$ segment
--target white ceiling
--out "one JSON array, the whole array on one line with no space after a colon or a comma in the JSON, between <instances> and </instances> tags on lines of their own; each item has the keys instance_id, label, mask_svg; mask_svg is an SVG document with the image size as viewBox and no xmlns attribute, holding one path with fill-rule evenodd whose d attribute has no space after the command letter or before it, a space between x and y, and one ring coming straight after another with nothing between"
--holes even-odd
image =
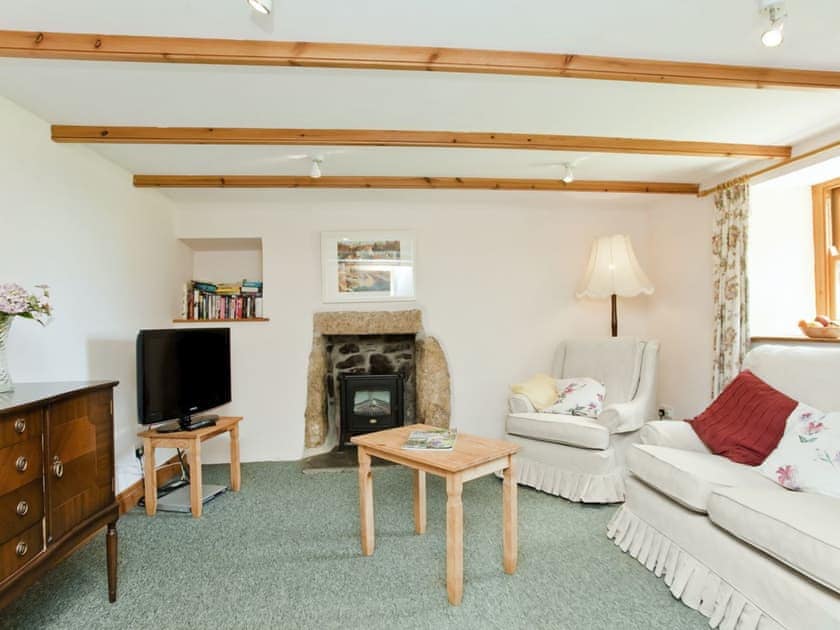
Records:
<instances>
[{"instance_id":1,"label":"white ceiling","mask_svg":"<svg viewBox=\"0 0 840 630\"><path fill-rule=\"evenodd\" d=\"M423 129L528 132L795 145L840 124L840 91L765 90L527 77L408 72L0 59L0 93L52 123L108 125L153 125ZM0 29L432 45L542 51L840 70L839 0L788 0L789 17L784 45L772 51L757 42L762 22L753 0L653 0L598 2L536 0L520 3L498 0L421 1L365 0L275 0L273 16L258 18L242 0L145 0L141 3L86 0L50 4L0 0ZM325 174L517 177L557 177L557 169L545 164L576 160L582 155L551 152L462 149L352 148L332 155L331 148L214 146L98 145L96 150L133 173L302 174L309 170L305 162L282 159L288 154L327 154ZM709 182L750 163L732 159L598 154L579 163L578 178Z\"/></svg>"}]
</instances>

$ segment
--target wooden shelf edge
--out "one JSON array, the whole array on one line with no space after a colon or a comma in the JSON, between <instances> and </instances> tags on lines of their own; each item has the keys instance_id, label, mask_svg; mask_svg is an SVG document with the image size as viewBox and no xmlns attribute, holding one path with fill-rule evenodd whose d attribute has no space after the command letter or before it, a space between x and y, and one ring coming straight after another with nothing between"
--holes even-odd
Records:
<instances>
[{"instance_id":1,"label":"wooden shelf edge","mask_svg":"<svg viewBox=\"0 0 840 630\"><path fill-rule=\"evenodd\" d=\"M225 319L173 319L172 322L177 324L186 323L198 323L202 324L211 323L223 323L246 322L267 322L271 319L264 317L258 318Z\"/></svg>"}]
</instances>

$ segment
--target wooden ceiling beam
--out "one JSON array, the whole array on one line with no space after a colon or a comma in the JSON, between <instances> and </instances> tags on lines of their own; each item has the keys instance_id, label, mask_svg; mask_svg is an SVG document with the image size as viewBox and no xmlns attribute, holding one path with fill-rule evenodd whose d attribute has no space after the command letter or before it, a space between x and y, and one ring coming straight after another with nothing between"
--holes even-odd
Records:
<instances>
[{"instance_id":1,"label":"wooden ceiling beam","mask_svg":"<svg viewBox=\"0 0 840 630\"><path fill-rule=\"evenodd\" d=\"M680 84L744 87L831 88L840 88L840 72L832 71L775 68L568 54L433 47L334 43L189 38L0 30L0 56L13 57L168 63L250 65L449 72L574 78Z\"/></svg>"},{"instance_id":2,"label":"wooden ceiling beam","mask_svg":"<svg viewBox=\"0 0 840 630\"><path fill-rule=\"evenodd\" d=\"M156 175L140 174L133 177L135 187L168 188L323 188L418 189L506 190L513 191L566 191L589 192L698 194L699 185L686 183L578 180L568 184L561 180L543 179L526 179L455 177L340 176L325 176L317 179L304 176L244 175Z\"/></svg>"},{"instance_id":3,"label":"wooden ceiling beam","mask_svg":"<svg viewBox=\"0 0 840 630\"><path fill-rule=\"evenodd\" d=\"M790 158L791 146L763 145L709 142L561 135L483 132L332 129L226 128L52 125L52 139L57 142L78 143L259 145L358 146L403 147L470 148L619 153L719 157Z\"/></svg>"}]
</instances>

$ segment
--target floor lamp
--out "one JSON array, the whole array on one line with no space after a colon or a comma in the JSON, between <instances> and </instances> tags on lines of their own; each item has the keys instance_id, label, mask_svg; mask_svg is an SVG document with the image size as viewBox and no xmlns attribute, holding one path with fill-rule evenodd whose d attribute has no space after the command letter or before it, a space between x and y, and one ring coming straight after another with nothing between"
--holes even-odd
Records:
<instances>
[{"instance_id":1,"label":"floor lamp","mask_svg":"<svg viewBox=\"0 0 840 630\"><path fill-rule=\"evenodd\" d=\"M629 236L625 235L612 235L598 238L593 245L588 265L577 294L578 298L611 299L611 332L613 337L618 337L617 297L634 297L642 294L651 295L654 291L654 287L636 259Z\"/></svg>"}]
</instances>

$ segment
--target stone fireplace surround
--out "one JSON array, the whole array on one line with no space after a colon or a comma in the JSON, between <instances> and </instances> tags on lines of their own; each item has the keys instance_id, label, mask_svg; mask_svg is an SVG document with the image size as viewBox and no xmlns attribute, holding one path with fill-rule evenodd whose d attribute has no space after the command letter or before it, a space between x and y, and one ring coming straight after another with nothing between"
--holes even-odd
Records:
<instances>
[{"instance_id":1,"label":"stone fireplace surround","mask_svg":"<svg viewBox=\"0 0 840 630\"><path fill-rule=\"evenodd\" d=\"M414 421L441 427L449 427L451 406L450 376L447 361L440 343L433 337L424 335L421 311L415 309L399 311L358 311L316 312L313 318L313 339L307 374L307 403L305 413L305 448L316 449L324 446L331 435L337 438L337 412L331 413L329 402L336 390L328 391L328 387L335 387L335 360L345 355L362 357L350 361L357 362L360 369L369 369L373 356L383 354L376 351L377 344L388 344L397 340L410 341L413 334L413 370L409 367L402 367L405 376L410 379L412 370L415 395L411 402ZM350 352L353 348L344 348L345 353L340 352L342 342L349 342L351 337L360 348L358 352ZM363 345L369 340L371 345ZM378 357L373 363L381 361Z\"/></svg>"}]
</instances>

